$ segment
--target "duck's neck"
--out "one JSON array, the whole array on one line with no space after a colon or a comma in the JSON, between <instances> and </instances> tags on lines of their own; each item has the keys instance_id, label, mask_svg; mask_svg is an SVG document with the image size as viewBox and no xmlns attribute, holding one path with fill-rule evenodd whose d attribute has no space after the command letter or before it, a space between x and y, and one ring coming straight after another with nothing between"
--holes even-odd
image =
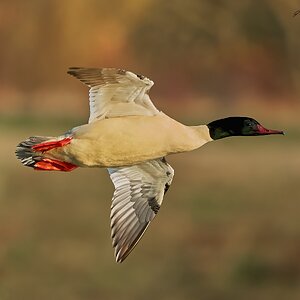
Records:
<instances>
[{"instance_id":1,"label":"duck's neck","mask_svg":"<svg viewBox=\"0 0 300 300\"><path fill-rule=\"evenodd\" d=\"M197 126L190 126L196 134L196 137L199 142L199 147L208 142L213 141L213 140L210 135L209 129L207 125L201 125Z\"/></svg>"},{"instance_id":2,"label":"duck's neck","mask_svg":"<svg viewBox=\"0 0 300 300\"><path fill-rule=\"evenodd\" d=\"M211 128L208 126L207 125L209 132L210 136L212 139L213 140L223 139L224 138L236 135L239 135L237 134L236 134L232 131L228 130L224 130L221 128Z\"/></svg>"}]
</instances>

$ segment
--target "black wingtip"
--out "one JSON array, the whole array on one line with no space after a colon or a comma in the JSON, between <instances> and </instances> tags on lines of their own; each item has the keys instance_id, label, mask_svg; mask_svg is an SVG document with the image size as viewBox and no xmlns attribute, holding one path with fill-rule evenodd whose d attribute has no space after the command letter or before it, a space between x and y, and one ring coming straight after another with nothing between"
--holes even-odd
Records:
<instances>
[{"instance_id":1,"label":"black wingtip","mask_svg":"<svg viewBox=\"0 0 300 300\"><path fill-rule=\"evenodd\" d=\"M67 74L69 74L73 76L77 73L75 72L79 70L83 68L81 67L69 67L68 71L67 69Z\"/></svg>"}]
</instances>

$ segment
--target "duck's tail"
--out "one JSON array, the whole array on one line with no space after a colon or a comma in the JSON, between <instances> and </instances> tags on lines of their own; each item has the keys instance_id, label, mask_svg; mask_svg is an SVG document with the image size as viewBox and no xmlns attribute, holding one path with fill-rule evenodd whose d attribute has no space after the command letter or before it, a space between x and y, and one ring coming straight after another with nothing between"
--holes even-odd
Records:
<instances>
[{"instance_id":1,"label":"duck's tail","mask_svg":"<svg viewBox=\"0 0 300 300\"><path fill-rule=\"evenodd\" d=\"M48 157L44 154L48 151L55 148L62 147L70 143L72 139L71 137L59 138L52 137L34 136L27 139L18 144L15 152L17 157L25 166L34 168L36 170L46 170L67 171L71 171L77 167L76 165L67 162L61 161Z\"/></svg>"}]
</instances>

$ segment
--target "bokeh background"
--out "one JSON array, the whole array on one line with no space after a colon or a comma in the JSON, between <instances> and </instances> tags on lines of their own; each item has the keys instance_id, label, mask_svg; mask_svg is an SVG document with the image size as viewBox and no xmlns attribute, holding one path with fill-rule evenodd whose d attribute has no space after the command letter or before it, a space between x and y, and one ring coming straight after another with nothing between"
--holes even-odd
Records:
<instances>
[{"instance_id":1,"label":"bokeh background","mask_svg":"<svg viewBox=\"0 0 300 300\"><path fill-rule=\"evenodd\" d=\"M93 299L257 299L300 299L300 130L300 58L300 15L293 17L293 12L300 9L300 1L288 0L191 0L187 1L133 0L12 1L2 0L0 4L0 226L0 299L62 299L66 300ZM37 172L21 166L14 156L15 144L31 135L57 135L88 120L87 88L66 74L68 66L119 67L146 75L156 83L151 92L151 98L158 108L180 121L190 125L207 123L212 120L231 115L246 115L256 118L269 128L286 130L286 136L232 138L211 143L194 152L170 157L169 161L175 169L175 178L161 210L136 249L122 265L115 264L110 240L109 211L113 188L105 169L79 169L71 173Z\"/></svg>"}]
</instances>

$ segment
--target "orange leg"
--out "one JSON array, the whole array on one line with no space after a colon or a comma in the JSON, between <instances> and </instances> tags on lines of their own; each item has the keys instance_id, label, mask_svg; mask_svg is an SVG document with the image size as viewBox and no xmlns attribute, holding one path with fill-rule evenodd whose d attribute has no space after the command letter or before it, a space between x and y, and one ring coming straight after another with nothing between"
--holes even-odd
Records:
<instances>
[{"instance_id":1,"label":"orange leg","mask_svg":"<svg viewBox=\"0 0 300 300\"><path fill-rule=\"evenodd\" d=\"M42 170L53 171L51 170L60 171L71 171L78 167L77 166L73 164L66 162L56 160L47 158L45 158L40 161L36 163L35 162L34 169L37 170Z\"/></svg>"},{"instance_id":2,"label":"orange leg","mask_svg":"<svg viewBox=\"0 0 300 300\"><path fill-rule=\"evenodd\" d=\"M62 147L70 143L72 139L72 137L67 137L67 138L57 141L44 142L36 145L32 146L32 149L37 152L45 152L55 148Z\"/></svg>"}]
</instances>

